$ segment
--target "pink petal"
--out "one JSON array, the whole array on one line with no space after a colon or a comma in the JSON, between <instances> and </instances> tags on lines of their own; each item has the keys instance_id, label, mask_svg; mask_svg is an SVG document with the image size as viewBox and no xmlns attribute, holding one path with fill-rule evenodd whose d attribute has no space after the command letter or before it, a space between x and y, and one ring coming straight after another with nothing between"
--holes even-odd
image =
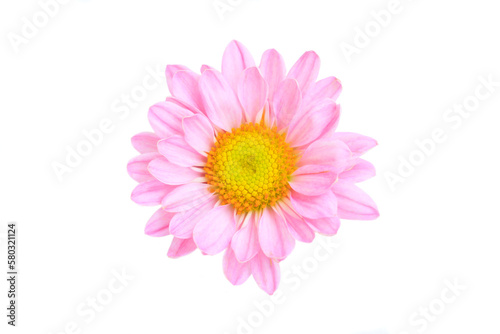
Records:
<instances>
[{"instance_id":1,"label":"pink petal","mask_svg":"<svg viewBox=\"0 0 500 334\"><path fill-rule=\"evenodd\" d=\"M200 220L194 229L193 236L195 242L200 250L209 255L214 255L227 248L236 229L234 211L233 207L230 205L224 205L214 208L204 215L203 219Z\"/></svg>"},{"instance_id":2,"label":"pink petal","mask_svg":"<svg viewBox=\"0 0 500 334\"><path fill-rule=\"evenodd\" d=\"M333 217L337 215L337 200L331 191L327 191L321 195L315 196L307 196L292 190L290 195L290 199L293 207L301 216L313 219L317 219L327 217Z\"/></svg>"},{"instance_id":3,"label":"pink petal","mask_svg":"<svg viewBox=\"0 0 500 334\"><path fill-rule=\"evenodd\" d=\"M291 182L289 183L292 189L304 195L311 196L317 196L322 194L329 190L337 178L338 175L328 170L328 166L307 165L299 168L292 174L293 176Z\"/></svg>"},{"instance_id":4,"label":"pink petal","mask_svg":"<svg viewBox=\"0 0 500 334\"><path fill-rule=\"evenodd\" d=\"M365 153L369 150L377 145L377 142L373 139L369 137L354 133L342 132L336 132L331 138L343 141L347 145L351 151L355 156L359 156Z\"/></svg>"},{"instance_id":5,"label":"pink petal","mask_svg":"<svg viewBox=\"0 0 500 334\"><path fill-rule=\"evenodd\" d=\"M351 152L346 144L338 140L333 141L317 140L310 145L305 151L298 162L298 166L313 165L327 165L332 167L332 171L336 173L342 172L348 164L351 158Z\"/></svg>"},{"instance_id":6,"label":"pink petal","mask_svg":"<svg viewBox=\"0 0 500 334\"><path fill-rule=\"evenodd\" d=\"M299 241L309 243L313 241L315 236L314 232L305 221L305 220L292 210L284 205L282 205L282 210L283 216L286 222L288 230L293 237L295 239Z\"/></svg>"},{"instance_id":7,"label":"pink petal","mask_svg":"<svg viewBox=\"0 0 500 334\"><path fill-rule=\"evenodd\" d=\"M158 152L157 151L157 143L160 139L156 134L148 132L144 132L136 135L131 138L132 146L140 153Z\"/></svg>"},{"instance_id":8,"label":"pink petal","mask_svg":"<svg viewBox=\"0 0 500 334\"><path fill-rule=\"evenodd\" d=\"M190 146L185 140L182 136L175 135L168 138L162 140L158 142L158 149L159 153L165 157L169 162L185 167L200 166L204 166L206 163L206 158L199 153Z\"/></svg>"},{"instance_id":9,"label":"pink petal","mask_svg":"<svg viewBox=\"0 0 500 334\"><path fill-rule=\"evenodd\" d=\"M193 237L193 231L196 225L215 205L218 199L214 196L204 203L189 210L177 213L171 221L170 224L170 233L175 236L179 238L185 239Z\"/></svg>"},{"instance_id":10,"label":"pink petal","mask_svg":"<svg viewBox=\"0 0 500 334\"><path fill-rule=\"evenodd\" d=\"M232 238L231 245L234 251L236 258L241 262L246 262L253 258L260 250L258 235L257 225L255 220L255 216L250 212L244 222L243 226L236 232Z\"/></svg>"},{"instance_id":11,"label":"pink petal","mask_svg":"<svg viewBox=\"0 0 500 334\"><path fill-rule=\"evenodd\" d=\"M298 83L295 79L286 79L279 84L276 91L272 102L273 110L277 120L278 130L288 127L291 121L298 112L300 107L302 98Z\"/></svg>"},{"instance_id":12,"label":"pink petal","mask_svg":"<svg viewBox=\"0 0 500 334\"><path fill-rule=\"evenodd\" d=\"M226 48L223 55L222 64L222 74L226 79L230 86L236 91L237 86L240 76L245 69L250 67L254 67L255 63L253 58L250 53L244 45L237 41L233 40L229 44Z\"/></svg>"},{"instance_id":13,"label":"pink petal","mask_svg":"<svg viewBox=\"0 0 500 334\"><path fill-rule=\"evenodd\" d=\"M171 94L173 94L172 89L172 80L174 75L179 71L185 70L189 70L189 68L183 65L167 65L165 73L166 77L167 85Z\"/></svg>"},{"instance_id":14,"label":"pink petal","mask_svg":"<svg viewBox=\"0 0 500 334\"><path fill-rule=\"evenodd\" d=\"M289 232L284 218L271 208L264 208L259 224L258 231L259 242L262 250L267 257L278 259L285 259L291 252L295 245L295 240Z\"/></svg>"},{"instance_id":15,"label":"pink petal","mask_svg":"<svg viewBox=\"0 0 500 334\"><path fill-rule=\"evenodd\" d=\"M216 125L224 130L229 131L233 128L239 127L242 119L243 111L237 98L234 92L219 72L212 70L206 70L202 75L199 84L205 111L209 119Z\"/></svg>"},{"instance_id":16,"label":"pink petal","mask_svg":"<svg viewBox=\"0 0 500 334\"><path fill-rule=\"evenodd\" d=\"M234 285L239 285L243 283L247 280L251 273L251 267L250 263L243 263L239 262L235 256L231 246L227 247L227 248L223 258L223 267L224 273L227 279Z\"/></svg>"},{"instance_id":17,"label":"pink petal","mask_svg":"<svg viewBox=\"0 0 500 334\"><path fill-rule=\"evenodd\" d=\"M172 87L171 91L172 95L186 102L200 110L202 110L203 106L199 90L198 83L200 75L192 71L188 70L185 70L176 72L172 79Z\"/></svg>"},{"instance_id":18,"label":"pink petal","mask_svg":"<svg viewBox=\"0 0 500 334\"><path fill-rule=\"evenodd\" d=\"M165 99L165 103L166 102L172 103L184 109L190 110L192 114L205 114L205 113L202 108L202 110L201 110L190 104L186 102L175 97L169 96Z\"/></svg>"},{"instance_id":19,"label":"pink petal","mask_svg":"<svg viewBox=\"0 0 500 334\"><path fill-rule=\"evenodd\" d=\"M306 219L306 221L313 229L319 233L330 236L336 234L340 226L340 222L339 217L327 217L329 218L313 219Z\"/></svg>"},{"instance_id":20,"label":"pink petal","mask_svg":"<svg viewBox=\"0 0 500 334\"><path fill-rule=\"evenodd\" d=\"M278 287L280 279L280 273L279 264L275 261L271 259L266 256L261 251L251 260L251 266L252 274L258 286L262 289L267 293L271 295L275 292Z\"/></svg>"},{"instance_id":21,"label":"pink petal","mask_svg":"<svg viewBox=\"0 0 500 334\"><path fill-rule=\"evenodd\" d=\"M373 200L362 190L353 183L348 181L339 179L332 188L332 190L337 198L338 202L338 213L339 217L344 219L365 220L369 220L376 219L379 215L377 207Z\"/></svg>"},{"instance_id":22,"label":"pink petal","mask_svg":"<svg viewBox=\"0 0 500 334\"><path fill-rule=\"evenodd\" d=\"M213 146L215 142L214 130L209 120L202 114L198 114L193 116L184 118L183 121L184 137L187 143L198 152L203 155L206 156Z\"/></svg>"},{"instance_id":23,"label":"pink petal","mask_svg":"<svg viewBox=\"0 0 500 334\"><path fill-rule=\"evenodd\" d=\"M375 176L376 172L375 167L369 162L360 158L357 163L350 169L341 173L339 176L339 179L347 180L355 183L364 181Z\"/></svg>"},{"instance_id":24,"label":"pink petal","mask_svg":"<svg viewBox=\"0 0 500 334\"><path fill-rule=\"evenodd\" d=\"M164 197L176 188L173 186L167 185L156 180L144 182L136 186L132 193L131 198L135 203L148 206L159 205Z\"/></svg>"},{"instance_id":25,"label":"pink petal","mask_svg":"<svg viewBox=\"0 0 500 334\"><path fill-rule=\"evenodd\" d=\"M192 238L190 239L182 239L174 237L171 244L167 254L169 258L177 258L191 253L197 248Z\"/></svg>"},{"instance_id":26,"label":"pink petal","mask_svg":"<svg viewBox=\"0 0 500 334\"><path fill-rule=\"evenodd\" d=\"M161 156L158 152L152 152L150 153L145 153L133 158L128 162L127 167L127 171L130 176L135 180L139 182L143 182L147 181L154 180L154 178L147 169L149 162Z\"/></svg>"},{"instance_id":27,"label":"pink petal","mask_svg":"<svg viewBox=\"0 0 500 334\"><path fill-rule=\"evenodd\" d=\"M298 81L301 91L305 93L309 89L310 85L314 83L319 73L320 65L320 60L317 54L312 51L308 51L302 55L299 59L293 66L290 70L287 76L288 79L295 79Z\"/></svg>"},{"instance_id":28,"label":"pink petal","mask_svg":"<svg viewBox=\"0 0 500 334\"><path fill-rule=\"evenodd\" d=\"M203 176L200 172L195 171L188 167L183 167L168 161L165 157L161 157L153 160L149 163L148 167L148 171L157 179L162 182L166 184L173 185L180 185L188 183L194 180Z\"/></svg>"},{"instance_id":29,"label":"pink petal","mask_svg":"<svg viewBox=\"0 0 500 334\"><path fill-rule=\"evenodd\" d=\"M258 113L263 109L267 101L268 87L266 82L259 71L259 69L255 67L250 67L244 71L239 81L237 88L238 97L246 116L246 120L249 122L258 122L257 117Z\"/></svg>"},{"instance_id":30,"label":"pink petal","mask_svg":"<svg viewBox=\"0 0 500 334\"><path fill-rule=\"evenodd\" d=\"M320 136L325 131L336 125L338 121L339 112L337 106L334 101L329 100L325 100L317 104L307 113L302 115L300 113L291 121L287 135L287 142L292 143L292 146L297 147L309 144Z\"/></svg>"},{"instance_id":31,"label":"pink petal","mask_svg":"<svg viewBox=\"0 0 500 334\"><path fill-rule=\"evenodd\" d=\"M274 49L271 49L264 52L261 59L260 67L259 67L262 74L269 86L269 100L272 101L275 92L277 88L281 81L285 80L286 69L284 61L282 56Z\"/></svg>"},{"instance_id":32,"label":"pink petal","mask_svg":"<svg viewBox=\"0 0 500 334\"><path fill-rule=\"evenodd\" d=\"M145 229L145 233L150 236L156 237L160 237L164 236L169 235L169 225L173 216L176 214L174 213L167 212L160 208L154 213L147 223Z\"/></svg>"},{"instance_id":33,"label":"pink petal","mask_svg":"<svg viewBox=\"0 0 500 334\"><path fill-rule=\"evenodd\" d=\"M321 80L312 85L311 88L304 97L304 104L306 107L311 105L318 101L322 100L326 98L336 101L341 92L342 88L340 80L334 77L328 77Z\"/></svg>"},{"instance_id":34,"label":"pink petal","mask_svg":"<svg viewBox=\"0 0 500 334\"><path fill-rule=\"evenodd\" d=\"M205 65L202 65L200 69L200 73L202 73L206 70L214 70L216 69L208 65L203 64Z\"/></svg>"},{"instance_id":35,"label":"pink petal","mask_svg":"<svg viewBox=\"0 0 500 334\"><path fill-rule=\"evenodd\" d=\"M179 212L186 211L199 206L203 204L209 200L214 194L209 191L210 185L202 183L191 183L183 185L177 187L170 193L164 197L161 204L164 210L174 212Z\"/></svg>"},{"instance_id":36,"label":"pink petal","mask_svg":"<svg viewBox=\"0 0 500 334\"><path fill-rule=\"evenodd\" d=\"M182 134L182 118L194 115L190 110L186 109L171 101L164 101L166 102L161 102L154 105L149 109L148 118L153 129L158 136L162 138L166 138L176 134L181 135Z\"/></svg>"}]
</instances>

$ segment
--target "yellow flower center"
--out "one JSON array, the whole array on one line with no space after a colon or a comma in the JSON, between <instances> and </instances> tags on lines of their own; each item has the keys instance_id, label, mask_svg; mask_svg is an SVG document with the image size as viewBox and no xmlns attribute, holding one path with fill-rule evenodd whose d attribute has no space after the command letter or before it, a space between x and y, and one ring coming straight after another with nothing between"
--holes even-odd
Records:
<instances>
[{"instance_id":1,"label":"yellow flower center","mask_svg":"<svg viewBox=\"0 0 500 334\"><path fill-rule=\"evenodd\" d=\"M279 134L276 128L269 128L263 125L251 123L247 123L236 129L218 134L214 145L208 154L207 163L205 169L207 182L212 186L210 190L216 193L223 204L232 204L239 215L240 214L259 210L267 206L272 206L279 200L288 194L290 188L288 183L291 175L295 171L296 155L294 151L285 140L286 133Z\"/></svg>"}]
</instances>

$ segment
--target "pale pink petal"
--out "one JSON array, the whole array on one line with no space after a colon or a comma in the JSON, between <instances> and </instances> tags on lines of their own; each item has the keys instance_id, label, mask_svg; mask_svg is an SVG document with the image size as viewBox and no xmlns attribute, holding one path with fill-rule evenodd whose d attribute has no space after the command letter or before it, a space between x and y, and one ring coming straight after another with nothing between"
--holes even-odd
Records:
<instances>
[{"instance_id":1,"label":"pale pink petal","mask_svg":"<svg viewBox=\"0 0 500 334\"><path fill-rule=\"evenodd\" d=\"M287 78L291 79L295 79L298 81L301 91L305 93L309 88L316 80L319 73L320 65L320 60L317 54L313 51L308 51L302 55L299 59L293 66L288 73Z\"/></svg>"},{"instance_id":2,"label":"pale pink petal","mask_svg":"<svg viewBox=\"0 0 500 334\"><path fill-rule=\"evenodd\" d=\"M377 218L379 214L377 207L373 200L362 190L353 183L348 181L339 179L332 188L332 190L337 198L338 202L338 216L343 219L364 220L371 220Z\"/></svg>"},{"instance_id":3,"label":"pale pink petal","mask_svg":"<svg viewBox=\"0 0 500 334\"><path fill-rule=\"evenodd\" d=\"M330 116L330 120L328 124L323 130L317 140L335 140L334 135L339 123L341 111L341 106L337 104L336 104L334 108L332 110ZM322 102L319 103L332 103L333 101L334 100L327 99Z\"/></svg>"},{"instance_id":4,"label":"pale pink petal","mask_svg":"<svg viewBox=\"0 0 500 334\"><path fill-rule=\"evenodd\" d=\"M223 259L223 270L226 277L233 285L239 285L245 282L251 274L251 267L250 263L242 263L237 260L231 246L226 249Z\"/></svg>"},{"instance_id":5,"label":"pale pink petal","mask_svg":"<svg viewBox=\"0 0 500 334\"><path fill-rule=\"evenodd\" d=\"M282 213L287 225L288 230L293 237L295 239L299 241L309 243L313 241L315 236L314 232L305 221L305 220L292 210L284 205L281 205Z\"/></svg>"},{"instance_id":6,"label":"pale pink petal","mask_svg":"<svg viewBox=\"0 0 500 334\"><path fill-rule=\"evenodd\" d=\"M189 68L183 65L167 65L165 72L166 79L169 90L172 94L172 80L174 75L179 71L185 70L189 70Z\"/></svg>"},{"instance_id":7,"label":"pale pink petal","mask_svg":"<svg viewBox=\"0 0 500 334\"><path fill-rule=\"evenodd\" d=\"M148 171L157 179L162 182L166 184L173 185L180 185L188 183L195 180L195 179L203 177L203 174L192 169L188 167L183 167L168 161L165 157L161 157L153 160L149 163L148 167Z\"/></svg>"},{"instance_id":8,"label":"pale pink petal","mask_svg":"<svg viewBox=\"0 0 500 334\"><path fill-rule=\"evenodd\" d=\"M172 81L172 87L171 92L173 96L178 98L195 107L200 110L202 110L203 106L199 90L198 83L200 75L192 71L188 70L182 70L184 71L179 71L173 76Z\"/></svg>"},{"instance_id":9,"label":"pale pink petal","mask_svg":"<svg viewBox=\"0 0 500 334\"><path fill-rule=\"evenodd\" d=\"M318 101L322 100L326 98L336 101L341 92L342 88L340 80L334 77L328 77L321 80L312 85L311 88L304 97L304 105L306 109L311 105Z\"/></svg>"},{"instance_id":10,"label":"pale pink petal","mask_svg":"<svg viewBox=\"0 0 500 334\"><path fill-rule=\"evenodd\" d=\"M244 222L243 226L236 232L232 238L231 245L234 251L236 258L241 262L246 262L253 258L257 254L260 249L258 235L257 225L255 220L255 216L250 212Z\"/></svg>"},{"instance_id":11,"label":"pale pink petal","mask_svg":"<svg viewBox=\"0 0 500 334\"><path fill-rule=\"evenodd\" d=\"M336 132L331 138L343 141L349 148L355 156L359 156L365 153L369 150L377 145L377 142L373 139L369 137L362 135L354 133L344 132Z\"/></svg>"},{"instance_id":12,"label":"pale pink petal","mask_svg":"<svg viewBox=\"0 0 500 334\"><path fill-rule=\"evenodd\" d=\"M157 143L160 139L156 134L149 132L144 132L136 135L131 138L132 146L140 153L158 152L157 151Z\"/></svg>"},{"instance_id":13,"label":"pale pink petal","mask_svg":"<svg viewBox=\"0 0 500 334\"><path fill-rule=\"evenodd\" d=\"M202 96L205 111L209 119L217 126L227 131L231 131L232 128L236 128L240 126L243 114L243 111L239 102L234 92L219 72L212 70L206 70L203 73L199 82L200 89Z\"/></svg>"},{"instance_id":14,"label":"pale pink petal","mask_svg":"<svg viewBox=\"0 0 500 334\"><path fill-rule=\"evenodd\" d=\"M331 191L327 191L321 195L315 196L307 196L292 190L290 195L290 199L293 207L301 216L313 219L317 219L327 217L333 217L337 215L337 200Z\"/></svg>"},{"instance_id":15,"label":"pale pink petal","mask_svg":"<svg viewBox=\"0 0 500 334\"><path fill-rule=\"evenodd\" d=\"M255 67L250 67L244 71L239 81L237 88L238 97L245 114L247 122L258 122L257 117L260 111L262 111L266 103L267 99L268 87L266 82L259 71L259 69Z\"/></svg>"},{"instance_id":16,"label":"pale pink petal","mask_svg":"<svg viewBox=\"0 0 500 334\"><path fill-rule=\"evenodd\" d=\"M166 102L161 102L154 105L149 109L148 118L153 129L158 136L162 138L166 138L175 135L182 135L182 119L185 117L192 116L193 112L171 101L164 101Z\"/></svg>"},{"instance_id":17,"label":"pale pink petal","mask_svg":"<svg viewBox=\"0 0 500 334\"><path fill-rule=\"evenodd\" d=\"M183 239L192 238L194 229L196 225L215 205L218 199L214 196L206 202L200 205L189 210L177 213L173 218L170 223L170 233L175 236Z\"/></svg>"},{"instance_id":18,"label":"pale pink petal","mask_svg":"<svg viewBox=\"0 0 500 334\"><path fill-rule=\"evenodd\" d=\"M184 118L183 121L184 137L187 143L198 152L203 155L206 156L211 149L215 142L214 130L210 122L204 115L199 114L193 116Z\"/></svg>"},{"instance_id":19,"label":"pale pink petal","mask_svg":"<svg viewBox=\"0 0 500 334\"><path fill-rule=\"evenodd\" d=\"M174 213L167 212L160 208L154 213L147 223L145 229L145 234L155 237L160 237L164 236L169 235L169 225L173 216L176 214Z\"/></svg>"},{"instance_id":20,"label":"pale pink petal","mask_svg":"<svg viewBox=\"0 0 500 334\"><path fill-rule=\"evenodd\" d=\"M231 87L236 91L237 86L240 76L245 69L250 67L254 67L255 63L253 58L248 50L244 45L237 41L233 40L229 44L226 48L224 54L223 54L221 71L223 76L224 76Z\"/></svg>"},{"instance_id":21,"label":"pale pink petal","mask_svg":"<svg viewBox=\"0 0 500 334\"><path fill-rule=\"evenodd\" d=\"M299 168L292 174L292 178L290 184L291 188L296 191L305 195L312 196L317 196L326 192L333 184L337 178L338 175L328 170L328 166L307 165Z\"/></svg>"},{"instance_id":22,"label":"pale pink petal","mask_svg":"<svg viewBox=\"0 0 500 334\"><path fill-rule=\"evenodd\" d=\"M214 70L216 69L211 66L207 65L203 64L205 65L202 65L200 69L200 73L202 73L206 70Z\"/></svg>"},{"instance_id":23,"label":"pale pink petal","mask_svg":"<svg viewBox=\"0 0 500 334\"><path fill-rule=\"evenodd\" d=\"M190 183L183 185L179 186L166 196L163 199L161 204L164 210L174 212L179 212L186 211L199 206L203 204L209 200L213 195L213 193L209 191L210 185L202 183Z\"/></svg>"},{"instance_id":24,"label":"pale pink petal","mask_svg":"<svg viewBox=\"0 0 500 334\"><path fill-rule=\"evenodd\" d=\"M271 208L265 208L262 213L258 229L258 236L260 245L262 250L267 257L278 259L282 259L288 256L295 246L295 240L288 230L284 218Z\"/></svg>"},{"instance_id":25,"label":"pale pink petal","mask_svg":"<svg viewBox=\"0 0 500 334\"><path fill-rule=\"evenodd\" d=\"M176 258L184 256L189 254L193 252L197 248L192 238L190 239L182 239L174 237L172 241L169 249L167 255L171 258Z\"/></svg>"},{"instance_id":26,"label":"pale pink petal","mask_svg":"<svg viewBox=\"0 0 500 334\"><path fill-rule=\"evenodd\" d=\"M375 167L369 162L360 158L357 163L350 169L343 172L339 175L339 179L347 180L355 183L364 181L375 176L376 172Z\"/></svg>"},{"instance_id":27,"label":"pale pink petal","mask_svg":"<svg viewBox=\"0 0 500 334\"><path fill-rule=\"evenodd\" d=\"M285 79L286 71L285 63L282 56L274 49L271 49L264 52L262 56L260 65L259 67L261 72L269 87L269 92L268 96L270 101L272 101L275 92L279 84Z\"/></svg>"},{"instance_id":28,"label":"pale pink petal","mask_svg":"<svg viewBox=\"0 0 500 334\"><path fill-rule=\"evenodd\" d=\"M342 172L348 164L351 158L351 152L346 144L338 140L333 141L317 140L310 145L305 151L298 162L298 166L313 165L327 165L332 167L332 171L336 173Z\"/></svg>"},{"instance_id":29,"label":"pale pink petal","mask_svg":"<svg viewBox=\"0 0 500 334\"><path fill-rule=\"evenodd\" d=\"M165 99L165 103L166 102L172 103L180 107L188 110L191 111L192 114L205 114L204 110L203 109L201 110L190 104L175 97L169 96Z\"/></svg>"},{"instance_id":30,"label":"pale pink petal","mask_svg":"<svg viewBox=\"0 0 500 334\"><path fill-rule=\"evenodd\" d=\"M288 131L286 140L295 147L306 145L318 138L324 131L330 128L335 124L338 123L338 115L337 106L334 101L329 100L325 100L320 103L316 104L309 112L303 115L299 113L291 122Z\"/></svg>"},{"instance_id":31,"label":"pale pink petal","mask_svg":"<svg viewBox=\"0 0 500 334\"><path fill-rule=\"evenodd\" d=\"M206 157L203 156L191 147L182 136L175 135L165 139L158 141L158 149L159 153L165 157L169 162L185 167L200 166L204 166L206 163Z\"/></svg>"},{"instance_id":32,"label":"pale pink petal","mask_svg":"<svg viewBox=\"0 0 500 334\"><path fill-rule=\"evenodd\" d=\"M262 289L267 293L271 295L275 292L278 287L280 279L280 270L278 262L265 256L263 252L259 252L251 261L251 266L252 274L258 286Z\"/></svg>"},{"instance_id":33,"label":"pale pink petal","mask_svg":"<svg viewBox=\"0 0 500 334\"><path fill-rule=\"evenodd\" d=\"M298 85L297 81L294 79L286 79L279 84L275 93L272 103L274 113L277 120L278 130L285 128L289 125L291 121L298 112L301 105L301 92Z\"/></svg>"},{"instance_id":34,"label":"pale pink petal","mask_svg":"<svg viewBox=\"0 0 500 334\"><path fill-rule=\"evenodd\" d=\"M329 218L311 219L306 219L306 222L317 232L326 235L331 236L336 234L340 226L340 222L339 217L327 217Z\"/></svg>"},{"instance_id":35,"label":"pale pink petal","mask_svg":"<svg viewBox=\"0 0 500 334\"><path fill-rule=\"evenodd\" d=\"M159 153L155 152L145 153L138 156L130 160L127 165L127 171L130 176L135 180L139 182L143 182L147 181L154 180L154 178L147 169L149 163L153 160L161 156Z\"/></svg>"},{"instance_id":36,"label":"pale pink petal","mask_svg":"<svg viewBox=\"0 0 500 334\"><path fill-rule=\"evenodd\" d=\"M234 210L231 205L225 205L214 208L204 215L204 216L195 227L193 233L193 237L196 244L200 250L209 255L214 255L227 248L236 229Z\"/></svg>"},{"instance_id":37,"label":"pale pink petal","mask_svg":"<svg viewBox=\"0 0 500 334\"><path fill-rule=\"evenodd\" d=\"M136 186L132 193L131 198L134 202L141 205L152 206L161 204L162 199L168 194L176 188L174 186L168 185L156 180L144 182Z\"/></svg>"}]
</instances>

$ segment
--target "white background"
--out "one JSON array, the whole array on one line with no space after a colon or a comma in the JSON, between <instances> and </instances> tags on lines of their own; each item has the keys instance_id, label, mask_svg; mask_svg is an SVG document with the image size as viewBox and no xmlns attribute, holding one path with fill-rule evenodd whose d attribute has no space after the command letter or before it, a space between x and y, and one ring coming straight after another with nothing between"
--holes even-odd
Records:
<instances>
[{"instance_id":1,"label":"white background","mask_svg":"<svg viewBox=\"0 0 500 334\"><path fill-rule=\"evenodd\" d=\"M348 62L340 47L343 42L353 44L356 32L374 20L370 12L388 9L389 0L325 1L232 0L233 8L220 18L211 0L141 1L69 1L16 52L8 37L20 33L25 21L41 10L38 1L3 1L0 7L1 35L0 98L0 213L2 243L1 262L5 264L5 225L12 220L19 224L19 319L15 330L6 325L6 281L0 283L2 333L64 333L65 327L74 322L81 333L244 333L240 321L255 323L246 333L456 333L499 333L500 293L498 263L500 162L499 158L500 86L459 124L445 121L446 110L473 96L481 76L500 82L499 10L491 0L459 1L401 0L400 12ZM264 50L276 47L290 67L304 51L315 50L322 59L321 77L335 75L343 82L341 131L352 131L375 137L380 145L366 156L377 168L377 177L361 185L377 202L382 216L374 222L344 221L336 239L341 246L306 277L281 284L281 302L263 313L254 305L270 298L250 279L244 286L233 287L222 274L222 255L210 257L195 253L175 261L166 256L170 237L154 239L143 234L144 225L155 209L135 205L129 198L135 183L126 173L126 162L136 154L130 144L130 136L150 129L146 116L148 107L168 96L165 80L121 120L111 106L142 84L148 67L163 70L166 64L182 63L196 70L204 63L219 68L224 47L236 38L249 48L258 62ZM52 168L53 161L64 163L68 146L73 148L85 138L82 132L97 128L103 119L112 119L114 127L83 161L59 182ZM400 155L406 159L418 149L414 141L429 138L436 127L444 130L447 139L393 190L385 179L388 172L397 173ZM76 311L89 298L98 296L122 267L133 278L91 321ZM466 288L424 329L408 320L421 308L437 307L447 280L456 280ZM281 266L283 273L312 259L320 239L310 244L300 244Z\"/></svg>"}]
</instances>

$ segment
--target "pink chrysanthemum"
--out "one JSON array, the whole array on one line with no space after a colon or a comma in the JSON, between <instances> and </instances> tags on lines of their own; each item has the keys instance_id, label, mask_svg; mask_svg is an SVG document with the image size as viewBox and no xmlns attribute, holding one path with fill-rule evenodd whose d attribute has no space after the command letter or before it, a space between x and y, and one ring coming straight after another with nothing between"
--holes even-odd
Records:
<instances>
[{"instance_id":1,"label":"pink chrysanthemum","mask_svg":"<svg viewBox=\"0 0 500 334\"><path fill-rule=\"evenodd\" d=\"M335 102L341 91L341 83L334 76L316 81L321 63L315 52L306 52L286 74L284 60L275 49L264 52L258 68L247 49L240 42L232 41L224 52L221 72L204 65L200 75L181 65L168 65L166 71L167 83L172 96L150 108L148 118L155 133L142 133L132 137L132 144L141 154L128 163L128 173L140 184L132 191L132 201L142 205L161 205L148 222L145 231L150 236L163 236L171 233L174 237L167 255L176 258L190 253L198 247L203 254L213 255L225 251L223 262L224 274L233 285L242 284L251 274L262 289L272 295L280 281L279 262L288 256L293 249L296 241L311 242L316 234L335 235L339 227L339 218L366 220L378 218L376 204L354 184L376 175L372 164L359 157L377 143L372 139L358 134L336 132L341 107Z\"/></svg>"}]
</instances>

